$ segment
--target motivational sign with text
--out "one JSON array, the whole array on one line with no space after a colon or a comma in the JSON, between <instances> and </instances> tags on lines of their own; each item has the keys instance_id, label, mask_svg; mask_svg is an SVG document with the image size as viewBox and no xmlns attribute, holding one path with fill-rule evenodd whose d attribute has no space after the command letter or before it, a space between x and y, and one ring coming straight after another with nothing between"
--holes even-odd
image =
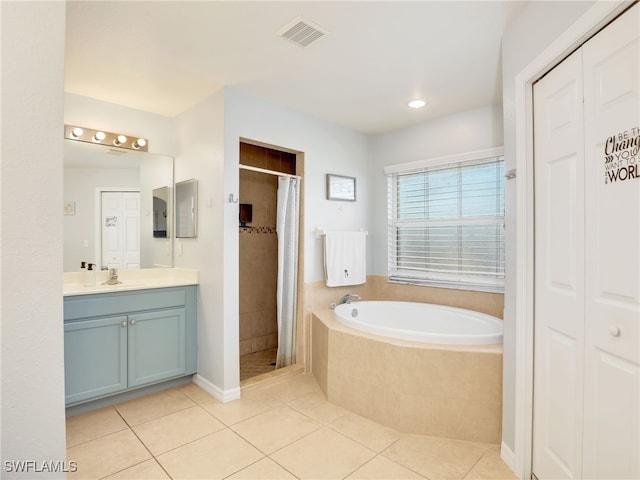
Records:
<instances>
[{"instance_id":1,"label":"motivational sign with text","mask_svg":"<svg viewBox=\"0 0 640 480\"><path fill-rule=\"evenodd\" d=\"M640 127L635 127L630 129L619 132L607 138L604 148L605 165L605 184L611 184L628 180L640 178L640 158L639 154L640 142Z\"/></svg>"}]
</instances>

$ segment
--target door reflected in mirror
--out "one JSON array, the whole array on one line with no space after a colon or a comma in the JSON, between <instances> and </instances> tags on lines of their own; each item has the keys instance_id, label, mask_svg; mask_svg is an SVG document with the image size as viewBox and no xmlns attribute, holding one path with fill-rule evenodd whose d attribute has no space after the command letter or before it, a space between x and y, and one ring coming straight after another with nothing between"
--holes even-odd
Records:
<instances>
[{"instance_id":1,"label":"door reflected in mirror","mask_svg":"<svg viewBox=\"0 0 640 480\"><path fill-rule=\"evenodd\" d=\"M197 181L193 179L177 182L175 186L176 200L176 238L191 238L197 236Z\"/></svg>"},{"instance_id":2,"label":"door reflected in mirror","mask_svg":"<svg viewBox=\"0 0 640 480\"><path fill-rule=\"evenodd\" d=\"M111 266L113 257L127 259L126 248L139 243L139 268L173 267L172 212L173 158L169 156L114 148L69 140L65 140L64 161L64 204L75 205L74 215L63 215L63 266L65 272L78 272L82 261L95 264L97 269ZM127 229L127 242L122 242L122 254L110 252L113 256L103 259L104 228L110 228L110 234L116 231L112 225L122 225L126 217L115 214L108 215L118 217L115 221L111 218L109 222L102 218L102 192L116 192L139 191L139 217L136 230ZM159 213L166 212L165 236L154 236L162 230L162 222L155 222L154 192L166 189L167 208ZM127 268L124 261L121 265L115 268Z\"/></svg>"}]
</instances>

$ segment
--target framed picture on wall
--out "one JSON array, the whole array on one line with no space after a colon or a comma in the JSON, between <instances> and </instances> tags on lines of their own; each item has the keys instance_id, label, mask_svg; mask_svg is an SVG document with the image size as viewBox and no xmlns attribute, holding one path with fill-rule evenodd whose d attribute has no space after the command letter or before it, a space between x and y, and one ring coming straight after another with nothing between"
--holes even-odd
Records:
<instances>
[{"instance_id":1,"label":"framed picture on wall","mask_svg":"<svg viewBox=\"0 0 640 480\"><path fill-rule=\"evenodd\" d=\"M333 174L326 174L326 196L327 200L344 201L356 201L356 179L352 177Z\"/></svg>"},{"instance_id":2,"label":"framed picture on wall","mask_svg":"<svg viewBox=\"0 0 640 480\"><path fill-rule=\"evenodd\" d=\"M64 202L64 215L75 215L76 211L75 201L68 201Z\"/></svg>"}]
</instances>

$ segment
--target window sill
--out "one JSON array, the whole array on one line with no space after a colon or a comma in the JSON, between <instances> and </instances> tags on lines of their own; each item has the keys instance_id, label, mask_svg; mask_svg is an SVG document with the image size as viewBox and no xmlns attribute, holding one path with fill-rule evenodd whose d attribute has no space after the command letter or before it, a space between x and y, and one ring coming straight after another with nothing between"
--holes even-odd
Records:
<instances>
[{"instance_id":1,"label":"window sill","mask_svg":"<svg viewBox=\"0 0 640 480\"><path fill-rule=\"evenodd\" d=\"M432 280L418 279L402 279L387 277L387 283L438 288L480 292L504 294L504 286L473 284L452 283Z\"/></svg>"}]
</instances>

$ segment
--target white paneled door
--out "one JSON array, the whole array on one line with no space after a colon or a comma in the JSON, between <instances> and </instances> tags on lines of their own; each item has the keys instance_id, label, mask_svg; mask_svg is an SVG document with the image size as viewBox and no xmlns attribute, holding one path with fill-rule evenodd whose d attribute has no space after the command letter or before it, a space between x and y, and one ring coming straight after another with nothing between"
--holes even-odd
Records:
<instances>
[{"instance_id":1,"label":"white paneled door","mask_svg":"<svg viewBox=\"0 0 640 480\"><path fill-rule=\"evenodd\" d=\"M533 453L534 473L539 474L544 465L542 478L576 478L575 473L580 471L581 460L584 336L584 169L582 90L582 54L577 51L534 86L535 145L535 256L536 260L535 299L534 435L536 443Z\"/></svg>"},{"instance_id":2,"label":"white paneled door","mask_svg":"<svg viewBox=\"0 0 640 480\"><path fill-rule=\"evenodd\" d=\"M578 478L623 479L640 478L640 385L639 381L640 345L640 87L639 67L640 6L636 5L600 32L534 85L535 255L534 412L533 471L539 479Z\"/></svg>"},{"instance_id":3,"label":"white paneled door","mask_svg":"<svg viewBox=\"0 0 640 480\"><path fill-rule=\"evenodd\" d=\"M101 236L102 254L101 267L134 269L140 267L140 192L104 191L101 194Z\"/></svg>"}]
</instances>

